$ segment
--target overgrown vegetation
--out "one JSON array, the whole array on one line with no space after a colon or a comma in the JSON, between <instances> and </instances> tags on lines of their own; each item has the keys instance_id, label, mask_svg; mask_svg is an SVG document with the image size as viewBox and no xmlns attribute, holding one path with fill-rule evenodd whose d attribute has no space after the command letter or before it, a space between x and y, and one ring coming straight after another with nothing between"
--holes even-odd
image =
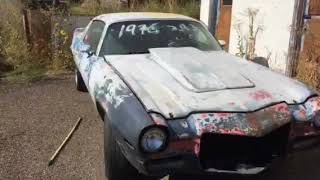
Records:
<instances>
[{"instance_id":1,"label":"overgrown vegetation","mask_svg":"<svg viewBox=\"0 0 320 180\"><path fill-rule=\"evenodd\" d=\"M168 0L164 1L158 0L131 0L129 4L125 3L121 3L117 0L111 0L107 2L102 1L98 0L86 0L81 4L75 4L71 5L71 12L74 14L91 15L95 15L104 13L121 12L130 12L134 11L145 12L165 12L182 14L196 18L199 18L200 14L200 0Z\"/></svg>"},{"instance_id":2,"label":"overgrown vegetation","mask_svg":"<svg viewBox=\"0 0 320 180\"><path fill-rule=\"evenodd\" d=\"M302 53L298 64L297 73L297 78L311 86L320 91L320 51L319 53L320 45L320 36L318 33L310 32L310 30L307 30L307 32L306 37L307 35L306 41L308 46L304 47L304 51Z\"/></svg>"},{"instance_id":3,"label":"overgrown vegetation","mask_svg":"<svg viewBox=\"0 0 320 180\"><path fill-rule=\"evenodd\" d=\"M12 81L29 81L36 80L40 78L49 71L51 73L63 72L73 70L74 67L70 50L70 43L72 38L72 34L68 34L61 23L57 22L52 22L51 16L58 14L63 18L71 14L79 15L96 15L104 13L121 12L133 11L166 12L177 13L199 18L200 10L200 4L199 0L170 0L166 1L162 0L129 0L130 4L125 3L121 3L117 0L104 1L100 0L74 0L70 1L70 9L66 9L62 12L53 7L44 7L34 0L26 0L24 4L18 3L21 1L13 0L1 2L0 11L0 77L6 75L4 79ZM51 38L38 38L34 39L33 34L31 34L31 43L27 44L27 39L23 24L22 8L25 8L39 11L42 18L42 24L37 25L39 29L46 29L44 31L49 31L53 34Z\"/></svg>"},{"instance_id":4,"label":"overgrown vegetation","mask_svg":"<svg viewBox=\"0 0 320 180\"><path fill-rule=\"evenodd\" d=\"M1 64L10 64L11 68L16 72L20 72L22 74L27 71L31 68L40 68L41 64L37 63L35 56L32 53L29 45L26 40L24 33L23 24L20 8L21 10L21 4L12 2L3 2L0 7L0 23L0 54L3 58ZM3 69L4 72L8 69Z\"/></svg>"},{"instance_id":5,"label":"overgrown vegetation","mask_svg":"<svg viewBox=\"0 0 320 180\"><path fill-rule=\"evenodd\" d=\"M244 13L245 16L248 17L248 24L244 24L243 22L238 21L235 25L234 27L237 33L237 38L238 42L237 44L238 52L235 54L240 57L244 57L249 60L253 60L256 56L256 42L258 34L262 31L263 31L263 26L257 22L257 16L260 10L256 9L247 9ZM243 32L243 28L248 30L243 33Z\"/></svg>"}]
</instances>

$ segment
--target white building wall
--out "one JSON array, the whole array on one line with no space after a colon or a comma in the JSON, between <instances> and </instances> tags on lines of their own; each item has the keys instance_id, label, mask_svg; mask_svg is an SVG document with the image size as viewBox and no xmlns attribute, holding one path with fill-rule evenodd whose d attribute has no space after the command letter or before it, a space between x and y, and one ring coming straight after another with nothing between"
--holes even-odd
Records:
<instances>
[{"instance_id":1,"label":"white building wall","mask_svg":"<svg viewBox=\"0 0 320 180\"><path fill-rule=\"evenodd\" d=\"M238 33L235 27L240 22L241 32L244 37L248 32L248 16L244 13L250 8L259 10L257 17L257 25L263 26L263 30L258 34L256 48L256 52L257 56L263 57L267 58L270 54L269 64L271 68L277 71L284 73L286 68L287 54L288 54L290 35L291 27L294 9L294 4L295 0L233 0L232 19L230 37L229 52L235 55L238 51Z\"/></svg>"},{"instance_id":2,"label":"white building wall","mask_svg":"<svg viewBox=\"0 0 320 180\"><path fill-rule=\"evenodd\" d=\"M200 20L208 26L209 25L210 11L211 11L210 6L210 1L212 0L201 0L200 18Z\"/></svg>"}]
</instances>

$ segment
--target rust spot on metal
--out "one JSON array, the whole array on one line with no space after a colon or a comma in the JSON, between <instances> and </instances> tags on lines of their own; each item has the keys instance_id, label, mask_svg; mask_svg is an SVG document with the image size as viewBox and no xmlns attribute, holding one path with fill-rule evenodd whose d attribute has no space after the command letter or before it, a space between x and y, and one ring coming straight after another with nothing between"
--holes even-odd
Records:
<instances>
[{"instance_id":1,"label":"rust spot on metal","mask_svg":"<svg viewBox=\"0 0 320 180\"><path fill-rule=\"evenodd\" d=\"M217 116L222 118L226 118L232 114L228 113L216 113Z\"/></svg>"},{"instance_id":2,"label":"rust spot on metal","mask_svg":"<svg viewBox=\"0 0 320 180\"><path fill-rule=\"evenodd\" d=\"M225 134L238 135L245 136L246 134L246 132L237 127L235 128L228 130L230 129L222 129L218 130L221 132L219 133Z\"/></svg>"},{"instance_id":3,"label":"rust spot on metal","mask_svg":"<svg viewBox=\"0 0 320 180\"><path fill-rule=\"evenodd\" d=\"M198 137L197 139L185 140L174 141L170 143L168 149L180 152L186 152L196 154L198 157L200 150L200 140Z\"/></svg>"},{"instance_id":4,"label":"rust spot on metal","mask_svg":"<svg viewBox=\"0 0 320 180\"><path fill-rule=\"evenodd\" d=\"M258 90L260 91L256 91L249 94L249 96L256 100L257 101L259 101L272 98L272 95L268 92L264 90Z\"/></svg>"},{"instance_id":5,"label":"rust spot on metal","mask_svg":"<svg viewBox=\"0 0 320 180\"><path fill-rule=\"evenodd\" d=\"M205 133L212 133L225 134L240 135L249 136L260 137L290 122L291 116L287 103L281 103L256 112L250 113L212 113L194 114L193 117L195 120L195 125L198 137Z\"/></svg>"}]
</instances>

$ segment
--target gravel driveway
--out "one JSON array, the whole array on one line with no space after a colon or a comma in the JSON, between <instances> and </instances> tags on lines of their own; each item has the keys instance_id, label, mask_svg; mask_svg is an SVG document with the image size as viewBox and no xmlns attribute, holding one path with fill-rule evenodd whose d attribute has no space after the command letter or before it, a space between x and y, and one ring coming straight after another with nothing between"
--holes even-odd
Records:
<instances>
[{"instance_id":1,"label":"gravel driveway","mask_svg":"<svg viewBox=\"0 0 320 180\"><path fill-rule=\"evenodd\" d=\"M99 118L97 113L87 93L80 93L75 90L72 77L64 76L54 80L46 80L35 83L31 85L0 85L0 179L57 179L61 180L66 179L96 179L100 180L104 179L103 149L103 123ZM282 165L276 165L267 174L262 177L252 179L275 180L316 180L320 179L320 148L290 156L286 163ZM84 119L77 130L56 161L51 167L47 166L48 160L63 140L73 126L79 116L83 116ZM214 180L247 179L245 178L230 176L217 176ZM196 179L194 178L182 178L185 179ZM203 178L195 178L199 180Z\"/></svg>"},{"instance_id":2,"label":"gravel driveway","mask_svg":"<svg viewBox=\"0 0 320 180\"><path fill-rule=\"evenodd\" d=\"M64 77L61 79L38 82L30 86L22 85L0 85L0 179L104 179L103 150L103 123L99 118L87 93L80 93L75 90L72 78L68 77ZM53 166L47 167L48 160L72 128L79 116L85 117L79 127L54 164Z\"/></svg>"}]
</instances>

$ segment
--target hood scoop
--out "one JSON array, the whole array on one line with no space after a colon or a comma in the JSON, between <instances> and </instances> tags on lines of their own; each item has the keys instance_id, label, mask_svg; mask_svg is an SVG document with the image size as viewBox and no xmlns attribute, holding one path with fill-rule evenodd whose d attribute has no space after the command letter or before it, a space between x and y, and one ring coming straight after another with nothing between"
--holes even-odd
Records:
<instances>
[{"instance_id":1,"label":"hood scoop","mask_svg":"<svg viewBox=\"0 0 320 180\"><path fill-rule=\"evenodd\" d=\"M247 78L233 68L228 67L228 63L224 63L223 60L218 58L216 59L206 53L195 48L189 47L184 47L182 48L159 48L149 49L151 55L151 59L154 61L165 70L178 82L186 88L197 93L215 91L227 89L232 89L251 88L255 85Z\"/></svg>"}]
</instances>

